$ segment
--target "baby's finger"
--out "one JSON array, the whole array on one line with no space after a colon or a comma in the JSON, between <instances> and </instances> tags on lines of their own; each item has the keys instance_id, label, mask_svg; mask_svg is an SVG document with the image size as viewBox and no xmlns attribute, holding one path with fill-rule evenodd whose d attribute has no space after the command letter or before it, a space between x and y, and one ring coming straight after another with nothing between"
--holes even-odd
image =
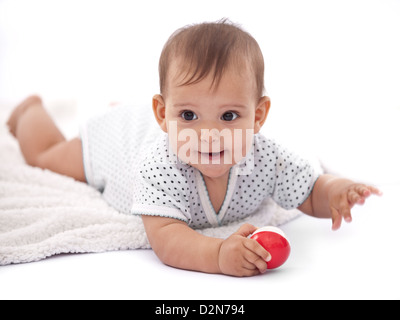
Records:
<instances>
[{"instance_id":1,"label":"baby's finger","mask_svg":"<svg viewBox=\"0 0 400 320\"><path fill-rule=\"evenodd\" d=\"M245 253L245 258L247 261L247 262L251 264L261 272L259 273L264 273L267 269L267 265L266 261L261 258L256 254L250 251L247 251L246 255Z\"/></svg>"},{"instance_id":2,"label":"baby's finger","mask_svg":"<svg viewBox=\"0 0 400 320\"><path fill-rule=\"evenodd\" d=\"M262 247L257 241L252 239L247 239L249 240L244 242L244 246L249 250L258 256L265 261L267 261L267 262L271 260L271 256L269 252Z\"/></svg>"},{"instance_id":3,"label":"baby's finger","mask_svg":"<svg viewBox=\"0 0 400 320\"><path fill-rule=\"evenodd\" d=\"M371 193L370 189L365 185L356 185L354 189L360 196L364 197L368 197Z\"/></svg>"},{"instance_id":4,"label":"baby's finger","mask_svg":"<svg viewBox=\"0 0 400 320\"><path fill-rule=\"evenodd\" d=\"M249 236L250 235L258 229L254 226L250 224L246 223L247 224L242 225L236 232L235 234L245 237Z\"/></svg>"},{"instance_id":5,"label":"baby's finger","mask_svg":"<svg viewBox=\"0 0 400 320\"><path fill-rule=\"evenodd\" d=\"M353 190L350 190L348 193L348 201L351 207L353 207L356 203L359 204L363 204L365 202L365 198L359 195L359 193Z\"/></svg>"},{"instance_id":6,"label":"baby's finger","mask_svg":"<svg viewBox=\"0 0 400 320\"><path fill-rule=\"evenodd\" d=\"M244 257L242 264L242 267L249 270L253 270L257 269L258 271L258 269L255 265L255 264L250 261L249 262L249 258ZM256 261L256 260L257 259L253 260Z\"/></svg>"},{"instance_id":7,"label":"baby's finger","mask_svg":"<svg viewBox=\"0 0 400 320\"><path fill-rule=\"evenodd\" d=\"M382 191L377 188L372 186L368 186L367 188L369 189L371 193L379 196L383 195Z\"/></svg>"},{"instance_id":8,"label":"baby's finger","mask_svg":"<svg viewBox=\"0 0 400 320\"><path fill-rule=\"evenodd\" d=\"M352 221L351 212L348 200L346 195L343 195L340 200L339 207L339 214L343 217L346 222L350 222Z\"/></svg>"},{"instance_id":9,"label":"baby's finger","mask_svg":"<svg viewBox=\"0 0 400 320\"><path fill-rule=\"evenodd\" d=\"M336 231L336 230L340 229L342 220L342 217L337 210L333 207L331 207L332 221L332 230Z\"/></svg>"},{"instance_id":10,"label":"baby's finger","mask_svg":"<svg viewBox=\"0 0 400 320\"><path fill-rule=\"evenodd\" d=\"M260 273L260 271L256 268L254 266L250 268L243 268L242 270L242 274L241 276L245 277L249 277L257 275L261 274Z\"/></svg>"}]
</instances>

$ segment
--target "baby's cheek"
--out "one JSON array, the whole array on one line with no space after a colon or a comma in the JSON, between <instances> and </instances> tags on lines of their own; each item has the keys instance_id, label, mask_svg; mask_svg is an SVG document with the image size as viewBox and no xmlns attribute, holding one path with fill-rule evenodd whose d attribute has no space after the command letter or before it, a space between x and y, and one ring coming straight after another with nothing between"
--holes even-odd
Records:
<instances>
[{"instance_id":1,"label":"baby's cheek","mask_svg":"<svg viewBox=\"0 0 400 320\"><path fill-rule=\"evenodd\" d=\"M238 163L242 159L249 153L252 148L254 135L254 130L253 130L247 129L249 130L241 130L233 135L233 152L235 163Z\"/></svg>"},{"instance_id":2,"label":"baby's cheek","mask_svg":"<svg viewBox=\"0 0 400 320\"><path fill-rule=\"evenodd\" d=\"M178 141L176 149L179 151L175 154L177 154L179 159L183 162L189 164L194 164L198 163L198 154L196 146L189 140L187 141Z\"/></svg>"}]
</instances>

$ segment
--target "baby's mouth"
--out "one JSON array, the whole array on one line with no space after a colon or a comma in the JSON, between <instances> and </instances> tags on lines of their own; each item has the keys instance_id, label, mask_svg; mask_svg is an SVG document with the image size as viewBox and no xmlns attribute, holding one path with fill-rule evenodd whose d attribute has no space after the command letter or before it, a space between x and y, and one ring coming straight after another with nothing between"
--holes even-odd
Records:
<instances>
[{"instance_id":1,"label":"baby's mouth","mask_svg":"<svg viewBox=\"0 0 400 320\"><path fill-rule=\"evenodd\" d=\"M225 153L223 149L222 151L218 152L201 152L199 151L200 154L203 159L206 158L211 162L214 160L219 160L223 158Z\"/></svg>"}]
</instances>

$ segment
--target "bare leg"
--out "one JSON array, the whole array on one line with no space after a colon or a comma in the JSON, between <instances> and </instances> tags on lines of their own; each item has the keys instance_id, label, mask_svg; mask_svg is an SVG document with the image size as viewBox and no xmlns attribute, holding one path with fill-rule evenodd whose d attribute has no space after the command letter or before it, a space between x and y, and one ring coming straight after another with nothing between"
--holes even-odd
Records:
<instances>
[{"instance_id":1,"label":"bare leg","mask_svg":"<svg viewBox=\"0 0 400 320\"><path fill-rule=\"evenodd\" d=\"M72 177L77 180L81 181L85 181L82 153L81 141L77 138L70 141L67 141L43 106L42 101L39 96L30 96L15 108L7 123L11 132L18 140L22 154L29 165L51 170L58 173Z\"/></svg>"},{"instance_id":2,"label":"bare leg","mask_svg":"<svg viewBox=\"0 0 400 320\"><path fill-rule=\"evenodd\" d=\"M17 106L9 119L8 123L10 131L17 139L20 145L21 151L28 164L32 165L36 165L40 154L56 144L65 141L65 138L56 126L54 122L44 108L41 99L37 96L30 96Z\"/></svg>"}]
</instances>

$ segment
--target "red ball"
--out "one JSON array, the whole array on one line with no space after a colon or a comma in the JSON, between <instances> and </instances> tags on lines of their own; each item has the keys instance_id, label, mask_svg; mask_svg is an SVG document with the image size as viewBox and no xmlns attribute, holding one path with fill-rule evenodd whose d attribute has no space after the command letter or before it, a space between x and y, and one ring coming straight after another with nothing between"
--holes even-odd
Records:
<instances>
[{"instance_id":1,"label":"red ball","mask_svg":"<svg viewBox=\"0 0 400 320\"><path fill-rule=\"evenodd\" d=\"M255 240L263 246L271 255L271 260L267 262L268 269L274 269L279 267L286 262L290 254L291 249L290 244L288 240L283 231L275 227L269 226L257 229L250 237L250 238Z\"/></svg>"}]
</instances>

